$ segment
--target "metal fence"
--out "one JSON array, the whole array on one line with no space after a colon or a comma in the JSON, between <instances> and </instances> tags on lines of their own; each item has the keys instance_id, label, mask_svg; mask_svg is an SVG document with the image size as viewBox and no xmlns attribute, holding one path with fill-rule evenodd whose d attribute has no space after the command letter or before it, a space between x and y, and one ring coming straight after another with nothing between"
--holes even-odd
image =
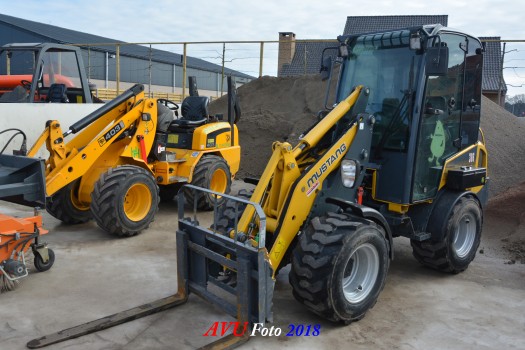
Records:
<instances>
[{"instance_id":1,"label":"metal fence","mask_svg":"<svg viewBox=\"0 0 525 350\"><path fill-rule=\"evenodd\" d=\"M236 41L214 42L163 42L141 43L111 43L79 44L84 50L84 58L90 80L97 81L100 98L108 98L124 90L126 80L130 83L143 83L146 87L146 92L151 96L162 93L174 100L183 99L188 92L187 77L192 75L197 77L199 88L212 97L220 97L226 90L226 77L234 71L242 73L237 79L238 85L264 75L277 76L278 66L279 41L275 41ZM496 58L502 60L496 75L503 92L507 86L507 96L525 94L525 40L489 40L500 44L502 57ZM129 55L129 45L137 45L143 50L141 54ZM333 38L325 40L296 40L296 44L303 42L334 42ZM295 53L297 55L307 55L311 53L302 50ZM173 62L174 54L180 55L180 62ZM216 64L211 70L208 63Z\"/></svg>"}]
</instances>

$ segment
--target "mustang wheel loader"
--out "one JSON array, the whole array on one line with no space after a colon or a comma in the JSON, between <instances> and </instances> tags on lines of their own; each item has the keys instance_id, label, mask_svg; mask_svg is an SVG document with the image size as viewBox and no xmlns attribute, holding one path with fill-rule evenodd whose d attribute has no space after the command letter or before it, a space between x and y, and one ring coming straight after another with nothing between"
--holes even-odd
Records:
<instances>
[{"instance_id":1,"label":"mustang wheel loader","mask_svg":"<svg viewBox=\"0 0 525 350\"><path fill-rule=\"evenodd\" d=\"M181 103L182 117L175 120L173 111L177 112L178 105L170 101L144 98L143 85L135 85L120 96L73 124L64 133L58 120L47 121L44 131L26 155L23 149L14 156L23 160L34 157L44 144L50 155L45 162L45 185L41 188L47 198L47 211L62 222L70 224L83 223L93 218L103 230L119 236L132 236L144 230L152 222L160 201L159 188L165 198L173 197L182 183L190 183L223 193L229 192L232 179L238 170L240 161L240 147L234 111L240 111L239 107L230 109L229 122L222 121L222 116L209 117L208 112L208 97L198 96L196 85L192 80L192 94ZM204 194L188 199L196 209L209 210L213 205L222 203L225 198L214 198L210 195ZM13 167L5 170L16 174L20 169ZM230 82L231 96L235 95L234 84Z\"/></svg>"},{"instance_id":2,"label":"mustang wheel loader","mask_svg":"<svg viewBox=\"0 0 525 350\"><path fill-rule=\"evenodd\" d=\"M410 238L415 259L427 267L450 273L458 273L466 269L474 258L480 241L483 211L488 196L487 151L479 126L480 116L483 48L479 40L467 34L437 25L427 25L400 30L338 37L339 46L324 51L321 71L326 78L337 79L335 103L329 103L326 113L320 113L319 121L302 135L298 143L274 142L273 153L261 177L249 181L255 185L253 192L243 192L234 197L189 185L184 187L196 196L205 193L228 198L225 204L215 208L215 218L210 227L200 226L196 216L188 217L180 205L177 235L178 273L178 293L168 298L32 341L27 346L39 347L113 325L185 302L189 293L195 293L247 324L262 323L273 320L271 308L275 274L286 264L291 263L289 278L295 298L309 310L328 320L347 324L360 319L374 306L383 287L394 252L394 237ZM232 347L247 339L234 334L221 339L217 347ZM328 55L336 51L335 60Z\"/></svg>"}]
</instances>

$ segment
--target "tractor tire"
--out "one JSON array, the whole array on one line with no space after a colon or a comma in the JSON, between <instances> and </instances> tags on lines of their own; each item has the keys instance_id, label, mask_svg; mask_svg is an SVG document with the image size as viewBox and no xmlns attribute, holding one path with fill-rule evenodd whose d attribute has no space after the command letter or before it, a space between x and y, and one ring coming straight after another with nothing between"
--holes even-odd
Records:
<instances>
[{"instance_id":1,"label":"tractor tire","mask_svg":"<svg viewBox=\"0 0 525 350\"><path fill-rule=\"evenodd\" d=\"M152 174L146 170L137 166L129 165L125 165L112 168L102 175L95 185L92 194L91 210L98 225L107 232L122 237L128 237L136 235L149 226L158 210L159 198L159 189Z\"/></svg>"},{"instance_id":2,"label":"tractor tire","mask_svg":"<svg viewBox=\"0 0 525 350\"><path fill-rule=\"evenodd\" d=\"M49 214L66 224L79 224L87 222L92 218L89 205L83 205L77 201L75 193L77 192L78 186L80 180L77 180L61 189L51 196L51 200L46 204L46 209Z\"/></svg>"},{"instance_id":3,"label":"tractor tire","mask_svg":"<svg viewBox=\"0 0 525 350\"><path fill-rule=\"evenodd\" d=\"M52 249L48 249L48 260L45 264L42 259L42 258L39 254L35 253L34 260L34 265L36 269L40 272L44 272L48 270L53 266L55 259L55 255L53 250Z\"/></svg>"},{"instance_id":4,"label":"tractor tire","mask_svg":"<svg viewBox=\"0 0 525 350\"><path fill-rule=\"evenodd\" d=\"M220 209L219 211L215 229L219 232L225 235L229 234L230 231L234 229L235 223L237 220L237 224L244 211L247 205L247 204L228 199L225 203ZM236 197L241 198L245 200L250 200L253 190L250 191L243 189L237 193Z\"/></svg>"},{"instance_id":5,"label":"tractor tire","mask_svg":"<svg viewBox=\"0 0 525 350\"><path fill-rule=\"evenodd\" d=\"M482 211L477 200L470 196L466 196L461 198L454 207L450 216L443 223L444 234L442 239L438 240L419 241L411 240L411 244L413 249L413 256L423 265L440 271L452 273L458 273L464 271L473 260L475 256L480 243L482 224Z\"/></svg>"},{"instance_id":6,"label":"tractor tire","mask_svg":"<svg viewBox=\"0 0 525 350\"><path fill-rule=\"evenodd\" d=\"M223 158L213 155L204 155L197 164L194 170L191 184L218 192L227 194L230 192L231 182L231 174L227 163ZM184 188L184 194L188 207L193 208L196 200L197 210L212 210L215 203L220 207L225 201L225 197L220 197L216 198L212 194L201 192L194 194L191 189Z\"/></svg>"},{"instance_id":7,"label":"tractor tire","mask_svg":"<svg viewBox=\"0 0 525 350\"><path fill-rule=\"evenodd\" d=\"M373 222L347 214L328 213L324 216L313 218L305 230L298 238L298 243L293 251L292 266L289 277L295 299L306 306L309 310L333 322L342 322L346 324L359 320L364 317L365 313L374 306L384 286L390 262L388 242L381 227Z\"/></svg>"}]
</instances>

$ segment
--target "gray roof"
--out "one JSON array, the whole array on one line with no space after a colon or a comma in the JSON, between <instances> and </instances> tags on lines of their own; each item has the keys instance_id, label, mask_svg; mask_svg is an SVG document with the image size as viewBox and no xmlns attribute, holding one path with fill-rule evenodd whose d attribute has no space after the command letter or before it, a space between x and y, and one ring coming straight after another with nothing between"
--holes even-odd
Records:
<instances>
[{"instance_id":1,"label":"gray roof","mask_svg":"<svg viewBox=\"0 0 525 350\"><path fill-rule=\"evenodd\" d=\"M2 14L0 14L0 21L19 30L41 36L43 41L55 42L63 44L70 44L125 43L125 42L109 38L99 36L42 23L23 19ZM159 62L182 66L182 55L166 51L156 49L152 49L152 61ZM120 54L126 56L144 59L149 59L150 52L148 47L137 45L122 45L120 49ZM187 67L214 72L221 72L222 67L198 58L187 56ZM248 75L231 69L225 68L225 74L252 79L255 78ZM90 48L93 50L107 52L115 54L115 46L101 46L95 46Z\"/></svg>"},{"instance_id":2,"label":"gray roof","mask_svg":"<svg viewBox=\"0 0 525 350\"><path fill-rule=\"evenodd\" d=\"M479 37L480 41L494 40L498 41L489 41L484 43L485 47L483 71L483 75L482 88L485 91L498 91L499 89L501 69L502 69L501 62L501 57L502 53L501 48L500 37ZM506 85L504 80L502 80L502 90L507 91Z\"/></svg>"},{"instance_id":3,"label":"gray roof","mask_svg":"<svg viewBox=\"0 0 525 350\"><path fill-rule=\"evenodd\" d=\"M343 35L358 34L386 30L391 30L427 24L434 24L439 23L446 26L448 22L448 15L440 15L430 16L421 15L417 16L348 16ZM333 43L313 42L297 41L296 46L295 53L291 63L283 66L280 76L292 76L319 73L321 56L324 48L336 45Z\"/></svg>"},{"instance_id":4,"label":"gray roof","mask_svg":"<svg viewBox=\"0 0 525 350\"><path fill-rule=\"evenodd\" d=\"M292 76L318 74L320 68L322 53L326 47L335 46L335 43L325 42L296 42L295 53L291 63L283 66L280 76Z\"/></svg>"},{"instance_id":5,"label":"gray roof","mask_svg":"<svg viewBox=\"0 0 525 350\"><path fill-rule=\"evenodd\" d=\"M448 26L448 15L392 15L390 16L348 16L344 30L344 35L349 35L399 29L428 24L440 24L444 26ZM282 71L281 76L289 76L305 74L315 74L319 72L321 54L324 47L334 45L329 43L303 42L297 42L295 54L291 63L284 66ZM483 91L497 91L499 84L499 78L501 70L501 46L499 42L487 42L485 47L482 88ZM500 40L500 37L480 37L480 41L487 40ZM304 57L305 46L306 50L307 65L305 70ZM503 80L503 90L506 91L506 86Z\"/></svg>"},{"instance_id":6,"label":"gray roof","mask_svg":"<svg viewBox=\"0 0 525 350\"><path fill-rule=\"evenodd\" d=\"M448 26L448 15L392 15L388 16L348 16L347 19L344 30L344 35L349 35L398 29L429 24L441 24L444 26Z\"/></svg>"}]
</instances>

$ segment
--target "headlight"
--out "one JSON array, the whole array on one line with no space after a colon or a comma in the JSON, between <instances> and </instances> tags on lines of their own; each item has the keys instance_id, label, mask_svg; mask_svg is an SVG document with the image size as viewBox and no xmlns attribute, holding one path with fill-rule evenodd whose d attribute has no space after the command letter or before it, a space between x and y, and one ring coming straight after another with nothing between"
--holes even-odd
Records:
<instances>
[{"instance_id":1,"label":"headlight","mask_svg":"<svg viewBox=\"0 0 525 350\"><path fill-rule=\"evenodd\" d=\"M343 185L344 186L348 188L352 188L354 186L357 176L358 169L357 162L353 160L344 159L341 164L341 173Z\"/></svg>"}]
</instances>

